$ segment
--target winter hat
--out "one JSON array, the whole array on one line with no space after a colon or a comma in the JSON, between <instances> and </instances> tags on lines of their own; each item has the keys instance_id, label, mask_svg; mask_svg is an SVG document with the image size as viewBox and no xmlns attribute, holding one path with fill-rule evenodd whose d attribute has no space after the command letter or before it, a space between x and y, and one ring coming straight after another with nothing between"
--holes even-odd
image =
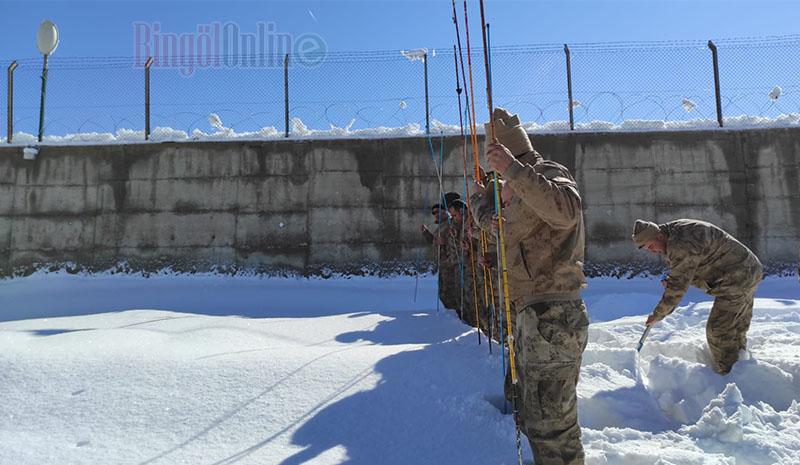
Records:
<instances>
[{"instance_id":1,"label":"winter hat","mask_svg":"<svg viewBox=\"0 0 800 465\"><path fill-rule=\"evenodd\" d=\"M455 199L448 204L448 208L450 208L455 207L459 209L466 209L467 207L466 203L462 200L460 198L456 199Z\"/></svg>"},{"instance_id":2,"label":"winter hat","mask_svg":"<svg viewBox=\"0 0 800 465\"><path fill-rule=\"evenodd\" d=\"M634 226L632 238L635 244L638 248L642 248L646 243L657 236L660 231L659 227L655 223L638 219L634 222Z\"/></svg>"},{"instance_id":3,"label":"winter hat","mask_svg":"<svg viewBox=\"0 0 800 465\"><path fill-rule=\"evenodd\" d=\"M515 157L533 151L533 148L527 133L521 125L518 115L511 115L506 109L496 107L493 114L495 138L503 145L510 150ZM491 135L491 128L490 123L485 123L486 145L492 144Z\"/></svg>"},{"instance_id":4,"label":"winter hat","mask_svg":"<svg viewBox=\"0 0 800 465\"><path fill-rule=\"evenodd\" d=\"M461 195L456 192L449 192L445 194L444 195L444 199L446 204L448 208L451 206L452 202L456 200L462 198L459 196Z\"/></svg>"},{"instance_id":5,"label":"winter hat","mask_svg":"<svg viewBox=\"0 0 800 465\"><path fill-rule=\"evenodd\" d=\"M445 200L447 201L447 205L448 209L454 206L458 208L466 208L466 204L463 201L460 196L457 192L450 192L445 194Z\"/></svg>"},{"instance_id":6,"label":"winter hat","mask_svg":"<svg viewBox=\"0 0 800 465\"><path fill-rule=\"evenodd\" d=\"M453 201L460 198L460 194L456 192L449 192L444 195L444 203L440 202L431 206L431 214L435 214L435 209L442 209L447 210Z\"/></svg>"}]
</instances>

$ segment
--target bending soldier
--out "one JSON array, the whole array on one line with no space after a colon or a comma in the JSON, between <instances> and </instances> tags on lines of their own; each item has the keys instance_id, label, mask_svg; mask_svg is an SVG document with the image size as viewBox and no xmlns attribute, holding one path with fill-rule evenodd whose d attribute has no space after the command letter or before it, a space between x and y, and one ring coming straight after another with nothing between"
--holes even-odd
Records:
<instances>
[{"instance_id":1,"label":"bending soldier","mask_svg":"<svg viewBox=\"0 0 800 465\"><path fill-rule=\"evenodd\" d=\"M714 370L722 375L727 374L738 359L740 350L746 350L746 334L750 326L756 289L763 276L762 265L757 257L745 246L721 228L703 221L688 219L681 219L660 225L642 220L635 221L632 239L636 245L652 253L665 256L670 272L664 283L665 288L663 297L647 320L647 326L651 326L673 312L691 284L716 297L705 328Z\"/></svg>"}]
</instances>

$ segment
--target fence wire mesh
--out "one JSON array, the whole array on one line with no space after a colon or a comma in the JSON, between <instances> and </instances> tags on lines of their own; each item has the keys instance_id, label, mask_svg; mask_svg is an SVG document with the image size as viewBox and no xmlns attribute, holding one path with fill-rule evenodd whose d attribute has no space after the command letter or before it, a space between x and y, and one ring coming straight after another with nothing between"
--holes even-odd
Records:
<instances>
[{"instance_id":1,"label":"fence wire mesh","mask_svg":"<svg viewBox=\"0 0 800 465\"><path fill-rule=\"evenodd\" d=\"M800 63L800 35L746 40L740 39L715 42L719 50L719 61L722 113L725 118L745 116L777 119L781 115L797 115L800 111L800 83L798 79L798 67Z\"/></svg>"},{"instance_id":2,"label":"fence wire mesh","mask_svg":"<svg viewBox=\"0 0 800 465\"><path fill-rule=\"evenodd\" d=\"M575 124L599 121L621 125L627 122L640 120L659 122L685 121L697 118L716 120L716 110L712 55L705 43L650 43L646 48L635 44L613 44L605 46L576 46L572 56Z\"/></svg>"},{"instance_id":3,"label":"fence wire mesh","mask_svg":"<svg viewBox=\"0 0 800 465\"><path fill-rule=\"evenodd\" d=\"M286 87L288 83L289 132L298 135L345 135L378 128L389 134L418 133L426 129L425 62L406 58L398 51L329 53L309 64L308 56L289 56L287 84L284 66L285 55L254 55L156 58L150 72L151 133L193 138L211 135L281 137L286 131ZM567 63L570 59L574 127L579 130L635 129L690 126L693 121L716 122L717 114L712 53L707 41L589 44L553 45L495 47L491 51L493 104L517 112L530 129L570 130ZM145 70L139 57L69 58L54 57L49 59L44 136L68 136L75 140L143 139L145 130ZM800 55L800 36L714 41L718 50L722 115L733 126L762 118L797 123L800 112L797 71ZM483 50L473 46L470 54L465 49L456 61L452 48L427 53L427 98L431 131L457 132L460 116L466 126L473 110L463 105L459 116L458 85L475 100L475 120L480 124L488 119L486 81ZM38 133L42 59L24 59L13 72L13 131L21 137ZM462 79L461 60L466 66L471 60L472 82ZM8 80L3 78L0 91L8 109ZM3 129L8 126L7 110L0 117Z\"/></svg>"}]
</instances>

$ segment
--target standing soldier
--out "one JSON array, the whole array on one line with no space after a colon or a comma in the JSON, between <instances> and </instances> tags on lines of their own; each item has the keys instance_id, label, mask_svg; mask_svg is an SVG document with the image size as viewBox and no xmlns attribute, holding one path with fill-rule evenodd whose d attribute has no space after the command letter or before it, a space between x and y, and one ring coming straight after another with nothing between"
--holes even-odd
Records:
<instances>
[{"instance_id":1,"label":"standing soldier","mask_svg":"<svg viewBox=\"0 0 800 465\"><path fill-rule=\"evenodd\" d=\"M691 284L716 297L706 325L706 333L714 370L721 375L727 374L738 359L739 351L746 349L746 336L752 316L755 291L763 276L763 268L758 258L745 246L719 227L703 221L688 219L681 219L660 225L636 219L632 239L640 249L644 248L652 253L665 256L670 273L662 283L665 288L663 297L647 320L646 325L651 326L673 312Z\"/></svg>"},{"instance_id":2,"label":"standing soldier","mask_svg":"<svg viewBox=\"0 0 800 465\"><path fill-rule=\"evenodd\" d=\"M508 276L509 296L517 310L513 327L519 414L517 420L528 439L537 465L580 465L584 463L584 454L578 420L576 387L583 353L588 340L588 315L579 291L587 285L582 269L584 252L584 233L581 200L577 185L567 168L555 162L544 160L533 148L516 115L512 117L505 109L496 108L493 115L496 140L487 146L486 159L491 168L499 173L515 193L503 215L509 218L503 224ZM477 224L483 224L494 215L494 205L489 203L483 185L477 182L470 201ZM491 134L488 123L485 132Z\"/></svg>"},{"instance_id":3,"label":"standing soldier","mask_svg":"<svg viewBox=\"0 0 800 465\"><path fill-rule=\"evenodd\" d=\"M422 233L428 243L432 244L437 257L438 273L438 292L439 298L445 308L454 310L459 308L458 292L453 279L453 268L447 257L447 242L450 237L449 214L446 208L442 208L441 204L435 204L431 209L431 213L434 217L434 223L438 225L438 231L434 234L423 224L421 228Z\"/></svg>"},{"instance_id":4,"label":"standing soldier","mask_svg":"<svg viewBox=\"0 0 800 465\"><path fill-rule=\"evenodd\" d=\"M486 216L480 219L473 217L474 225L471 231L474 243L479 247L482 231L486 241L486 253L478 253L477 265L479 270L486 269L486 275L481 270L481 278L487 280L486 285L488 296L491 301L487 304L486 317L490 324L491 337L501 344L505 342L502 334L505 323L506 316L503 310L499 293L499 286L503 284L497 282L496 237L496 229L493 229L493 218ZM490 207L495 205L494 194L494 174L490 172L481 176L485 181L485 190L486 196L484 200ZM503 194L501 194L501 205L506 205ZM478 292L483 292L480 286ZM500 179L501 187L504 183Z\"/></svg>"},{"instance_id":5,"label":"standing soldier","mask_svg":"<svg viewBox=\"0 0 800 465\"><path fill-rule=\"evenodd\" d=\"M485 304L483 270L478 261L480 254L480 242L471 237L471 224L467 223L466 218L468 213L466 203L459 197L450 202L448 206L453 222L455 233L455 241L454 246L456 246L463 265L460 271L456 276L461 292L463 306L461 315L464 322L483 331L487 336L489 332L489 321Z\"/></svg>"}]
</instances>

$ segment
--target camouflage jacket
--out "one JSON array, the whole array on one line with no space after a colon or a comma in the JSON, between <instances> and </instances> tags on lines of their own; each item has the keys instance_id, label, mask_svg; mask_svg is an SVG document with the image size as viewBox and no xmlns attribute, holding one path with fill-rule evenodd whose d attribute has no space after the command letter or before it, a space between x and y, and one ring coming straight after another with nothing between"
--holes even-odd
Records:
<instances>
[{"instance_id":1,"label":"camouflage jacket","mask_svg":"<svg viewBox=\"0 0 800 465\"><path fill-rule=\"evenodd\" d=\"M440 234L444 238L444 242L439 250L440 255L441 267L454 268L459 266L461 260L458 248L456 244L458 240L451 233L451 226L449 222L442 226ZM437 244L435 240L433 244Z\"/></svg>"},{"instance_id":2,"label":"camouflage jacket","mask_svg":"<svg viewBox=\"0 0 800 465\"><path fill-rule=\"evenodd\" d=\"M654 310L654 315L661 319L673 312L691 285L696 286L712 296L737 296L754 287L761 281L763 274L762 264L756 256L745 246L725 231L707 222L689 219L681 219L658 226L666 238L666 261L670 271L668 282L661 300Z\"/></svg>"},{"instance_id":3,"label":"camouflage jacket","mask_svg":"<svg viewBox=\"0 0 800 465\"><path fill-rule=\"evenodd\" d=\"M471 267L470 259L474 257L474 261L477 267L477 259L480 255L481 251L481 245L479 235L477 239L470 239L466 230L462 228L468 227L464 222L451 221L450 228L455 231L455 234L451 233L449 229L443 232L446 238L446 244L443 249L447 249L444 253L449 263L461 266L463 261L463 266L467 268ZM462 248L462 241L467 241L467 249Z\"/></svg>"},{"instance_id":4,"label":"camouflage jacket","mask_svg":"<svg viewBox=\"0 0 800 465\"><path fill-rule=\"evenodd\" d=\"M582 269L584 253L584 230L580 196L576 182L567 169L558 163L543 159L534 151L522 156L507 169L503 176L513 189L515 194L509 206L503 210L503 228L509 287L509 296L518 310L535 301L580 299L579 291L587 286ZM477 224L491 233L491 219L496 210L486 194L474 194L471 198L473 216Z\"/></svg>"},{"instance_id":5,"label":"camouflage jacket","mask_svg":"<svg viewBox=\"0 0 800 465\"><path fill-rule=\"evenodd\" d=\"M446 250L445 255L447 258L448 264L452 266L461 266L463 258L463 252L460 245L460 238L462 225L461 222L451 221L446 228L444 228L442 233L445 237L446 242L442 249ZM450 231L455 231L455 236L454 234Z\"/></svg>"}]
</instances>

